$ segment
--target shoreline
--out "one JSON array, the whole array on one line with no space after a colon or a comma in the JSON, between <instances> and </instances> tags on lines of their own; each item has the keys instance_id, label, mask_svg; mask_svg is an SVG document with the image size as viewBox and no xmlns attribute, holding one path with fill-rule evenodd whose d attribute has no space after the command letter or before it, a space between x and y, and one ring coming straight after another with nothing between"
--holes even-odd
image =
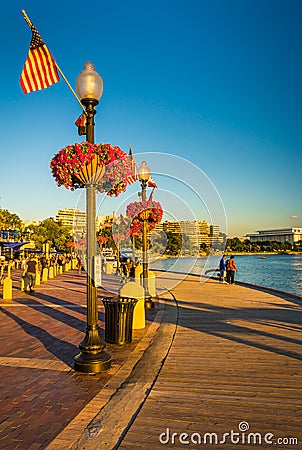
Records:
<instances>
[{"instance_id":1,"label":"shoreline","mask_svg":"<svg viewBox=\"0 0 302 450\"><path fill-rule=\"evenodd\" d=\"M275 252L225 252L224 254L228 256L231 255L237 256L248 255L257 255L261 256L272 255L278 256L278 255L282 256L283 255L302 255L302 252L296 252L290 251L288 252L281 253Z\"/></svg>"},{"instance_id":2,"label":"shoreline","mask_svg":"<svg viewBox=\"0 0 302 450\"><path fill-rule=\"evenodd\" d=\"M232 256L230 255L239 256L256 256L254 255L263 256L268 256L272 255L276 256L281 255L279 256L286 255L297 255L302 256L302 252L288 252L284 253L268 252L223 252L225 253L217 254L209 255L205 254L201 254L197 256L187 255L180 256L174 255L176 256L165 255L157 256L153 259L156 260L178 259L195 258L204 258L216 256L214 257L220 257L224 254L227 256Z\"/></svg>"},{"instance_id":3,"label":"shoreline","mask_svg":"<svg viewBox=\"0 0 302 450\"><path fill-rule=\"evenodd\" d=\"M302 255L301 253L283 257L278 257L277 253L249 253L246 258L246 253L236 252L235 254L235 261L238 256L237 264L240 272L237 278L237 281L243 282L278 290L296 295L302 297L301 280L299 277L302 261ZM211 273L210 276L215 276L214 272L218 271L219 263L218 265L219 257L217 254L214 258L201 257L195 258L179 258L159 259L150 264L150 270L162 270L200 276L201 273L207 272ZM277 271L284 269L289 278L281 282ZM294 275L289 275L292 269Z\"/></svg>"}]
</instances>

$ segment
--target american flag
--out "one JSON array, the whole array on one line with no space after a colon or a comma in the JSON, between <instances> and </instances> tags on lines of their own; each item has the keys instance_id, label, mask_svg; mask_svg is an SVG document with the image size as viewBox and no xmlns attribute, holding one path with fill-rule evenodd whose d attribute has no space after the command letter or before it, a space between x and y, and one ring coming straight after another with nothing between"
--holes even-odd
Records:
<instances>
[{"instance_id":1,"label":"american flag","mask_svg":"<svg viewBox=\"0 0 302 450\"><path fill-rule=\"evenodd\" d=\"M86 114L84 113L82 113L77 119L75 122L75 124L78 128L78 134L81 136L86 134Z\"/></svg>"},{"instance_id":2,"label":"american flag","mask_svg":"<svg viewBox=\"0 0 302 450\"><path fill-rule=\"evenodd\" d=\"M21 88L25 94L38 90L42 90L59 81L60 80L54 59L35 27L31 24L32 37L29 50L28 55L21 74L20 79Z\"/></svg>"},{"instance_id":3,"label":"american flag","mask_svg":"<svg viewBox=\"0 0 302 450\"><path fill-rule=\"evenodd\" d=\"M137 166L136 163L131 146L129 146L129 155L131 159L131 164L132 168L131 175L125 178L128 184L132 184L138 180Z\"/></svg>"},{"instance_id":4,"label":"american flag","mask_svg":"<svg viewBox=\"0 0 302 450\"><path fill-rule=\"evenodd\" d=\"M157 184L156 183L150 175L148 182L148 187L158 188Z\"/></svg>"}]
</instances>

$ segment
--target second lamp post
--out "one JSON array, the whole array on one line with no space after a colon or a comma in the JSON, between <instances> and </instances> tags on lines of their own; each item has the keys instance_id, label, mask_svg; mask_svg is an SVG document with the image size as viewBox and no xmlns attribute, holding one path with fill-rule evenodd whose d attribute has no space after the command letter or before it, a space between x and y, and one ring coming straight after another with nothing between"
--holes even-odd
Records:
<instances>
[{"instance_id":1,"label":"second lamp post","mask_svg":"<svg viewBox=\"0 0 302 450\"><path fill-rule=\"evenodd\" d=\"M154 304L152 300L151 294L149 293L148 278L148 256L147 229L147 225L146 210L143 213L144 220L143 218L143 229L142 252L143 279L143 284L145 299L145 305L147 309L153 308ZM138 170L138 176L141 183L142 190L141 194L141 198L142 202L146 202L146 189L148 181L150 177L150 170L147 165L146 161L143 161L140 166Z\"/></svg>"}]
</instances>

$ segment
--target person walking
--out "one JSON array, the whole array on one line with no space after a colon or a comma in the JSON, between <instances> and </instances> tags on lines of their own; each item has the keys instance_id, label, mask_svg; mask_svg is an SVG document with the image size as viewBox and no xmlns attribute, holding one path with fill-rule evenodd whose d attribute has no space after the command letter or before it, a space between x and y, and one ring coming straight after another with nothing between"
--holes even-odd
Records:
<instances>
[{"instance_id":1,"label":"person walking","mask_svg":"<svg viewBox=\"0 0 302 450\"><path fill-rule=\"evenodd\" d=\"M238 272L238 269L233 255L231 255L229 260L227 262L227 282L232 285L234 284L234 281L235 271Z\"/></svg>"},{"instance_id":2,"label":"person walking","mask_svg":"<svg viewBox=\"0 0 302 450\"><path fill-rule=\"evenodd\" d=\"M225 283L226 285L225 277L226 279L226 255L224 254L221 259L220 262L219 268L220 270L220 283Z\"/></svg>"},{"instance_id":3,"label":"person walking","mask_svg":"<svg viewBox=\"0 0 302 450\"><path fill-rule=\"evenodd\" d=\"M77 264L78 272L81 276L82 270L82 262L80 258L81 257L77 257Z\"/></svg>"},{"instance_id":4,"label":"person walking","mask_svg":"<svg viewBox=\"0 0 302 450\"><path fill-rule=\"evenodd\" d=\"M41 269L41 278L43 275L43 270L46 268L48 268L48 261L45 255L43 254L40 259Z\"/></svg>"},{"instance_id":5,"label":"person walking","mask_svg":"<svg viewBox=\"0 0 302 450\"><path fill-rule=\"evenodd\" d=\"M26 291L28 287L30 292L34 292L35 283L36 277L36 273L38 269L38 264L33 254L31 254L25 268L26 277L25 282L26 280L26 286L24 286L24 291Z\"/></svg>"}]
</instances>

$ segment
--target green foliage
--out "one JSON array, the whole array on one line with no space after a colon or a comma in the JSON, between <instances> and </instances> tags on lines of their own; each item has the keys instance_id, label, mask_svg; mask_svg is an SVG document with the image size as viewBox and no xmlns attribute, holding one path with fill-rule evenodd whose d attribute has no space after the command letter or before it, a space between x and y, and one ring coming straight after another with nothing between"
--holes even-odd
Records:
<instances>
[{"instance_id":1,"label":"green foliage","mask_svg":"<svg viewBox=\"0 0 302 450\"><path fill-rule=\"evenodd\" d=\"M167 245L166 250L164 254L172 256L176 256L180 255L182 246L182 238L181 234L177 234L170 232L166 232L167 238Z\"/></svg>"},{"instance_id":2,"label":"green foliage","mask_svg":"<svg viewBox=\"0 0 302 450\"><path fill-rule=\"evenodd\" d=\"M291 250L296 248L293 246L287 241L283 244L278 241L258 241L252 243L247 239L242 242L238 237L236 237L231 239L227 239L226 248L226 252L264 252L262 251L269 252L275 252L277 253L281 251L286 251Z\"/></svg>"},{"instance_id":3,"label":"green foliage","mask_svg":"<svg viewBox=\"0 0 302 450\"><path fill-rule=\"evenodd\" d=\"M35 227L33 235L30 237L34 240L36 248L42 250L43 244L47 243L50 244L50 247L54 248L58 251L68 252L70 250L66 244L73 240L71 234L71 228L62 226L60 222L55 222L53 218L43 220L37 227Z\"/></svg>"},{"instance_id":4,"label":"green foliage","mask_svg":"<svg viewBox=\"0 0 302 450\"><path fill-rule=\"evenodd\" d=\"M241 240L237 237L235 237L231 239L227 239L226 245L227 249L228 247L234 252L241 252L248 251L247 246L244 242L240 241Z\"/></svg>"},{"instance_id":5,"label":"green foliage","mask_svg":"<svg viewBox=\"0 0 302 450\"><path fill-rule=\"evenodd\" d=\"M154 254L162 254L165 252L167 244L167 237L165 232L163 231L156 230L151 233L150 238L150 248Z\"/></svg>"},{"instance_id":6,"label":"green foliage","mask_svg":"<svg viewBox=\"0 0 302 450\"><path fill-rule=\"evenodd\" d=\"M111 248L115 253L117 250L116 246L112 231L113 227L113 219L108 220L102 224L97 234L100 236L106 237L108 239L106 243L103 244L103 248Z\"/></svg>"},{"instance_id":7,"label":"green foliage","mask_svg":"<svg viewBox=\"0 0 302 450\"><path fill-rule=\"evenodd\" d=\"M7 209L1 209L0 207L0 229L4 230L11 229L17 230L21 228L22 222L22 221L18 215L14 213L9 212Z\"/></svg>"}]
</instances>

